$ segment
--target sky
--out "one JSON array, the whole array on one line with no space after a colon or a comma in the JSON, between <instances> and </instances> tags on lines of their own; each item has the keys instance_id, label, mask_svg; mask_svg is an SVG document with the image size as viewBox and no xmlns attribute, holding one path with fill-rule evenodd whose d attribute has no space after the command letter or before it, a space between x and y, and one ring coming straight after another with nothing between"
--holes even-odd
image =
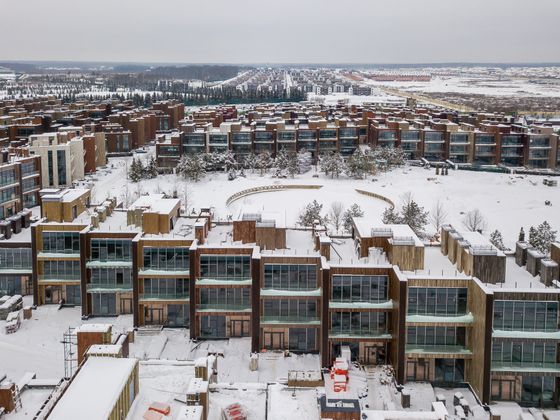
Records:
<instances>
[{"instance_id":1,"label":"sky","mask_svg":"<svg viewBox=\"0 0 560 420\"><path fill-rule=\"evenodd\" d=\"M210 0L202 1L180 0L1 0L3 42L0 51L0 60L48 60L174 63L428 63L454 62L560 62L560 1L556 0L295 0Z\"/></svg>"}]
</instances>

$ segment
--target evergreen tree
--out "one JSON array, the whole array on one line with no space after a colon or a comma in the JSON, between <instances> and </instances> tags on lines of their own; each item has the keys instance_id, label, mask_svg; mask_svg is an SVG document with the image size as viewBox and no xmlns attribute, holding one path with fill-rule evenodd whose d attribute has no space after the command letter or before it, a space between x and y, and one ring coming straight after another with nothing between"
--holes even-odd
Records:
<instances>
[{"instance_id":1,"label":"evergreen tree","mask_svg":"<svg viewBox=\"0 0 560 420\"><path fill-rule=\"evenodd\" d=\"M546 255L549 253L551 244L556 240L557 231L552 230L550 225L547 221L543 221L535 230L533 237L533 243L530 244L540 252Z\"/></svg>"},{"instance_id":2,"label":"evergreen tree","mask_svg":"<svg viewBox=\"0 0 560 420\"><path fill-rule=\"evenodd\" d=\"M346 210L343 215L343 226L346 231L351 231L352 227L352 219L355 217L363 217L364 213L358 204L354 203L351 207Z\"/></svg>"},{"instance_id":3,"label":"evergreen tree","mask_svg":"<svg viewBox=\"0 0 560 420\"><path fill-rule=\"evenodd\" d=\"M325 225L327 221L326 217L321 215L323 205L318 203L315 199L312 203L308 203L300 215L299 214L298 222L301 226L308 227L312 227L316 221L321 225Z\"/></svg>"},{"instance_id":4,"label":"evergreen tree","mask_svg":"<svg viewBox=\"0 0 560 420\"><path fill-rule=\"evenodd\" d=\"M528 241L531 246L535 247L536 239L536 230L532 225L529 229Z\"/></svg>"},{"instance_id":5,"label":"evergreen tree","mask_svg":"<svg viewBox=\"0 0 560 420\"><path fill-rule=\"evenodd\" d=\"M298 158L298 155L292 152L288 153L288 159L287 166L286 170L290 176L290 177L294 178L296 174L300 173L300 162Z\"/></svg>"},{"instance_id":6,"label":"evergreen tree","mask_svg":"<svg viewBox=\"0 0 560 420\"><path fill-rule=\"evenodd\" d=\"M158 175L157 161L155 157L151 156L145 169L145 177L149 179L156 178Z\"/></svg>"},{"instance_id":7,"label":"evergreen tree","mask_svg":"<svg viewBox=\"0 0 560 420\"><path fill-rule=\"evenodd\" d=\"M261 153L257 156L256 165L260 172L261 177L262 176L271 168L273 164L273 160L269 152L264 152L262 153Z\"/></svg>"},{"instance_id":8,"label":"evergreen tree","mask_svg":"<svg viewBox=\"0 0 560 420\"><path fill-rule=\"evenodd\" d=\"M506 250L506 248L503 243L503 238L501 233L497 229L490 234L490 237L489 242L493 245L499 250L502 251Z\"/></svg>"},{"instance_id":9,"label":"evergreen tree","mask_svg":"<svg viewBox=\"0 0 560 420\"><path fill-rule=\"evenodd\" d=\"M135 183L140 181L143 177L144 173L144 167L140 159L133 158L133 159L129 167L128 176L131 181Z\"/></svg>"},{"instance_id":10,"label":"evergreen tree","mask_svg":"<svg viewBox=\"0 0 560 420\"><path fill-rule=\"evenodd\" d=\"M282 171L287 170L289 159L288 153L283 149L278 152L276 157L274 161L274 165L278 170Z\"/></svg>"},{"instance_id":11,"label":"evergreen tree","mask_svg":"<svg viewBox=\"0 0 560 420\"><path fill-rule=\"evenodd\" d=\"M422 236L425 227L427 223L429 213L420 206L410 197L403 205L401 211L401 216L402 223L407 224L418 236Z\"/></svg>"},{"instance_id":12,"label":"evergreen tree","mask_svg":"<svg viewBox=\"0 0 560 420\"><path fill-rule=\"evenodd\" d=\"M321 171L325 173L325 175L329 176L330 174L331 178L338 177L345 171L346 165L344 160L339 153L333 153L332 154L328 154L321 157L320 162Z\"/></svg>"},{"instance_id":13,"label":"evergreen tree","mask_svg":"<svg viewBox=\"0 0 560 420\"><path fill-rule=\"evenodd\" d=\"M251 173L254 173L254 171L257 167L257 158L255 154L251 153L247 155L246 155L244 159L243 160L243 166L246 168L251 170Z\"/></svg>"},{"instance_id":14,"label":"evergreen tree","mask_svg":"<svg viewBox=\"0 0 560 420\"><path fill-rule=\"evenodd\" d=\"M311 170L312 166L312 154L304 149L303 149L298 152L297 157L298 174L303 174Z\"/></svg>"},{"instance_id":15,"label":"evergreen tree","mask_svg":"<svg viewBox=\"0 0 560 420\"><path fill-rule=\"evenodd\" d=\"M238 162L235 158L235 156L231 151L227 151L224 156L224 162L225 170L229 172L233 170L236 170L238 166Z\"/></svg>"},{"instance_id":16,"label":"evergreen tree","mask_svg":"<svg viewBox=\"0 0 560 420\"><path fill-rule=\"evenodd\" d=\"M400 224L402 221L398 211L393 207L387 207L384 211L382 215L382 222L386 224Z\"/></svg>"},{"instance_id":17,"label":"evergreen tree","mask_svg":"<svg viewBox=\"0 0 560 420\"><path fill-rule=\"evenodd\" d=\"M206 173L206 163L204 160L204 158L199 155L183 155L180 160L177 167L177 172L185 178L196 182L200 180Z\"/></svg>"}]
</instances>

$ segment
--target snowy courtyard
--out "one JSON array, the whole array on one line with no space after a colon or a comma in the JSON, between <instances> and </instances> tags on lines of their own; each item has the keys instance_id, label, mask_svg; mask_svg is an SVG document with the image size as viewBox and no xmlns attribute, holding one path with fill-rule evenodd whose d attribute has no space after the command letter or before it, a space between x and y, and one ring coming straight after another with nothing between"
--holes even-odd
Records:
<instances>
[{"instance_id":1,"label":"snowy courtyard","mask_svg":"<svg viewBox=\"0 0 560 420\"><path fill-rule=\"evenodd\" d=\"M436 175L433 168L429 170L419 167L405 167L386 172L381 172L361 180L352 179L345 175L335 178L326 176L314 167L307 173L284 179L274 178L271 173L260 176L258 172L246 171L246 176L229 181L226 172L210 172L199 182L187 181L173 174L163 175L136 183L126 182L126 169L133 158L111 158L108 167L95 175L93 201L98 202L105 198L114 196L123 201L131 201L140 194L153 193L165 193L172 196L175 192L180 199L187 199L188 210L214 206L215 220L225 220L237 216L242 209L246 211L258 210L279 215L287 227L294 227L303 207L315 199L323 206L323 212L327 215L333 202L341 202L345 209L355 202L363 209L365 217L379 219L388 204L382 200L360 194L357 190L375 193L387 198L399 206L403 195L410 192L418 203L427 211L432 211L439 200L448 215L445 222L460 227L466 213L474 209L479 209L486 222L483 234L487 236L496 229L503 233L505 246L513 248L521 227L528 231L529 227L548 221L554 230L560 230L560 218L557 213L560 202L560 189L543 185L544 176L495 173L460 170L450 170L448 176ZM234 194L249 188L280 185L321 186L317 189L301 189L285 190L249 195L227 205L227 199ZM435 234L435 227L428 225L425 233Z\"/></svg>"}]
</instances>

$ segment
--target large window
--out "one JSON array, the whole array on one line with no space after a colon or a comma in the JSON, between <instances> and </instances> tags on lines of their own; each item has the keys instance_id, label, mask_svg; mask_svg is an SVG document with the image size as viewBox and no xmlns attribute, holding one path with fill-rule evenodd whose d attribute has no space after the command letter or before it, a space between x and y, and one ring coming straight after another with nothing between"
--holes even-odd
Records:
<instances>
[{"instance_id":1,"label":"large window","mask_svg":"<svg viewBox=\"0 0 560 420\"><path fill-rule=\"evenodd\" d=\"M317 301L313 299L268 299L263 301L263 313L264 319L283 321L294 321L317 320Z\"/></svg>"},{"instance_id":2,"label":"large window","mask_svg":"<svg viewBox=\"0 0 560 420\"><path fill-rule=\"evenodd\" d=\"M208 316L200 316L200 325L201 337L212 338L226 338L226 317L222 315L212 315Z\"/></svg>"},{"instance_id":3,"label":"large window","mask_svg":"<svg viewBox=\"0 0 560 420\"><path fill-rule=\"evenodd\" d=\"M420 346L465 346L465 327L441 327L421 326L407 327L407 345Z\"/></svg>"},{"instance_id":4,"label":"large window","mask_svg":"<svg viewBox=\"0 0 560 420\"><path fill-rule=\"evenodd\" d=\"M132 256L131 253L131 240L123 239L91 239L91 256L92 260L103 261L131 261Z\"/></svg>"},{"instance_id":5,"label":"large window","mask_svg":"<svg viewBox=\"0 0 560 420\"><path fill-rule=\"evenodd\" d=\"M189 249L186 247L143 247L144 261L144 269L176 271L189 271Z\"/></svg>"},{"instance_id":6,"label":"large window","mask_svg":"<svg viewBox=\"0 0 560 420\"><path fill-rule=\"evenodd\" d=\"M185 299L189 297L189 285L188 280L180 279L158 278L147 278L143 280L144 287L144 291L143 298L179 299Z\"/></svg>"},{"instance_id":7,"label":"large window","mask_svg":"<svg viewBox=\"0 0 560 420\"><path fill-rule=\"evenodd\" d=\"M116 293L93 293L91 296L93 309L92 313L94 316L117 315L116 302Z\"/></svg>"},{"instance_id":8,"label":"large window","mask_svg":"<svg viewBox=\"0 0 560 420\"><path fill-rule=\"evenodd\" d=\"M43 252L53 253L78 254L80 250L79 241L79 232L50 231L43 231Z\"/></svg>"},{"instance_id":9,"label":"large window","mask_svg":"<svg viewBox=\"0 0 560 420\"><path fill-rule=\"evenodd\" d=\"M80 265L79 261L44 261L43 266L43 279L54 280L80 281L81 275Z\"/></svg>"},{"instance_id":10,"label":"large window","mask_svg":"<svg viewBox=\"0 0 560 420\"><path fill-rule=\"evenodd\" d=\"M250 255L201 255L200 260L200 277L202 278L226 280L242 280L251 278L250 265Z\"/></svg>"},{"instance_id":11,"label":"large window","mask_svg":"<svg viewBox=\"0 0 560 420\"><path fill-rule=\"evenodd\" d=\"M521 399L522 403L534 405L541 405L539 404L550 402L554 400L555 382L556 377L550 376L522 376L522 390Z\"/></svg>"},{"instance_id":12,"label":"large window","mask_svg":"<svg viewBox=\"0 0 560 420\"><path fill-rule=\"evenodd\" d=\"M291 290L312 290L318 288L317 279L317 266L310 264L264 264L264 289Z\"/></svg>"},{"instance_id":13,"label":"large window","mask_svg":"<svg viewBox=\"0 0 560 420\"><path fill-rule=\"evenodd\" d=\"M366 336L379 335L387 332L387 318L385 312L337 312L331 312L331 334L337 334Z\"/></svg>"},{"instance_id":14,"label":"large window","mask_svg":"<svg viewBox=\"0 0 560 420\"><path fill-rule=\"evenodd\" d=\"M15 169L12 168L12 169L0 171L0 187L16 183L17 182L16 178Z\"/></svg>"},{"instance_id":15,"label":"large window","mask_svg":"<svg viewBox=\"0 0 560 420\"><path fill-rule=\"evenodd\" d=\"M492 347L492 365L496 367L503 365L511 367L520 367L524 365L539 367L545 364L556 364L556 343L538 342L508 341L494 340Z\"/></svg>"},{"instance_id":16,"label":"large window","mask_svg":"<svg viewBox=\"0 0 560 420\"><path fill-rule=\"evenodd\" d=\"M289 350L297 352L310 352L316 350L316 329L312 328L289 328Z\"/></svg>"},{"instance_id":17,"label":"large window","mask_svg":"<svg viewBox=\"0 0 560 420\"><path fill-rule=\"evenodd\" d=\"M331 300L334 302L368 302L375 303L387 301L387 293L388 277L383 275L334 275L332 281L332 293Z\"/></svg>"},{"instance_id":18,"label":"large window","mask_svg":"<svg viewBox=\"0 0 560 420\"><path fill-rule=\"evenodd\" d=\"M0 203L5 203L12 200L16 199L18 197L16 188L14 187L11 187L0 190Z\"/></svg>"},{"instance_id":19,"label":"large window","mask_svg":"<svg viewBox=\"0 0 560 420\"><path fill-rule=\"evenodd\" d=\"M31 248L0 248L0 269L27 269L31 270L32 266Z\"/></svg>"},{"instance_id":20,"label":"large window","mask_svg":"<svg viewBox=\"0 0 560 420\"><path fill-rule=\"evenodd\" d=\"M449 316L453 316L466 314L467 308L467 288L430 288L410 287L408 291L408 315L426 315Z\"/></svg>"},{"instance_id":21,"label":"large window","mask_svg":"<svg viewBox=\"0 0 560 420\"><path fill-rule=\"evenodd\" d=\"M512 301L496 300L494 304L493 329L498 330L533 331L558 331L558 301Z\"/></svg>"},{"instance_id":22,"label":"large window","mask_svg":"<svg viewBox=\"0 0 560 420\"><path fill-rule=\"evenodd\" d=\"M132 288L132 270L129 268L96 268L91 270L91 283L93 288L107 288L130 289Z\"/></svg>"},{"instance_id":23,"label":"large window","mask_svg":"<svg viewBox=\"0 0 560 420\"><path fill-rule=\"evenodd\" d=\"M47 152L48 164L48 174L49 186L53 186L54 184L54 169L53 156L53 152L54 151L50 150Z\"/></svg>"},{"instance_id":24,"label":"large window","mask_svg":"<svg viewBox=\"0 0 560 420\"><path fill-rule=\"evenodd\" d=\"M205 288L200 290L200 302L199 309L211 309L234 310L242 310L250 308L250 288Z\"/></svg>"},{"instance_id":25,"label":"large window","mask_svg":"<svg viewBox=\"0 0 560 420\"><path fill-rule=\"evenodd\" d=\"M66 185L67 183L66 170L66 151L64 150L57 150L57 163L58 177L58 181L59 185Z\"/></svg>"}]
</instances>

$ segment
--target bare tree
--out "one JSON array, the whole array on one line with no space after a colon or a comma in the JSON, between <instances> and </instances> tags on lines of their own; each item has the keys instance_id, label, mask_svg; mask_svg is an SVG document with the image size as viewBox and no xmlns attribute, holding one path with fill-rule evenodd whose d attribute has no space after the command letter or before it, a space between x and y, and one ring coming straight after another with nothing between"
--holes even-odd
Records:
<instances>
[{"instance_id":1,"label":"bare tree","mask_svg":"<svg viewBox=\"0 0 560 420\"><path fill-rule=\"evenodd\" d=\"M131 193L128 181L127 181L124 186L121 196L124 209L128 209L132 203L133 198L133 194Z\"/></svg>"},{"instance_id":2,"label":"bare tree","mask_svg":"<svg viewBox=\"0 0 560 420\"><path fill-rule=\"evenodd\" d=\"M442 226L445 222L447 218L448 214L444 207L443 203L439 199L435 206L432 210L430 214L430 221L436 230L436 234L439 234L440 230Z\"/></svg>"},{"instance_id":3,"label":"bare tree","mask_svg":"<svg viewBox=\"0 0 560 420\"><path fill-rule=\"evenodd\" d=\"M183 203L184 211L186 214L190 211L193 206L194 202L193 198L194 194L192 189L186 181L183 186L183 189L181 193L181 199Z\"/></svg>"},{"instance_id":4,"label":"bare tree","mask_svg":"<svg viewBox=\"0 0 560 420\"><path fill-rule=\"evenodd\" d=\"M343 214L344 210L343 203L338 201L333 201L331 205L329 212L329 218L332 224L338 233L343 221Z\"/></svg>"},{"instance_id":5,"label":"bare tree","mask_svg":"<svg viewBox=\"0 0 560 420\"><path fill-rule=\"evenodd\" d=\"M470 231L478 231L480 232L486 229L487 225L486 220L482 214L479 209L475 209L466 213L466 214L463 220L463 225Z\"/></svg>"}]
</instances>

